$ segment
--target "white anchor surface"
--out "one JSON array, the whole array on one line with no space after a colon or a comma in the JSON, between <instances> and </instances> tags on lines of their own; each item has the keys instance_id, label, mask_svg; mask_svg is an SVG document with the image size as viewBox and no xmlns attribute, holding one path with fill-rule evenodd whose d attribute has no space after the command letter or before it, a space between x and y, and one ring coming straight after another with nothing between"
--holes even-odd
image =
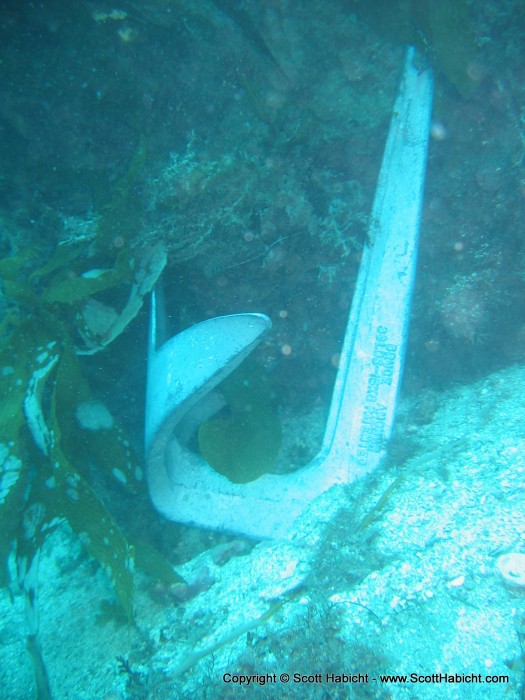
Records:
<instances>
[{"instance_id":1,"label":"white anchor surface","mask_svg":"<svg viewBox=\"0 0 525 700\"><path fill-rule=\"evenodd\" d=\"M262 314L238 314L210 319L179 333L157 348L158 313L155 293L152 297L152 316L150 337L146 410L146 453L148 486L154 506L169 520L260 538L286 538L293 523L311 501L335 483L349 483L374 469L382 459L393 425L397 395L403 367L416 262L432 100L432 77L429 69L422 70L414 64L414 49L409 47L395 105L374 200L367 244L364 249L348 322L322 447L312 463L291 474L265 475L248 484L235 484L213 470L202 458L180 443L174 431L181 418L239 364L272 326L269 318Z\"/></svg>"}]
</instances>

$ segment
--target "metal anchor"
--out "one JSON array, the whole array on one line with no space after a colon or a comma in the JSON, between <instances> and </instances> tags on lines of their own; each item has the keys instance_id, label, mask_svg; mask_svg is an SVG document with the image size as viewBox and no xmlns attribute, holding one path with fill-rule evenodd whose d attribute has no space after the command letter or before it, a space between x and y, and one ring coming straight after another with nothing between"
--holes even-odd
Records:
<instances>
[{"instance_id":1,"label":"metal anchor","mask_svg":"<svg viewBox=\"0 0 525 700\"><path fill-rule=\"evenodd\" d=\"M361 261L322 446L318 455L307 466L287 475L264 475L251 483L235 484L213 470L203 459L180 443L174 431L179 421L249 354L271 326L270 318L262 314L238 314L210 319L181 332L157 347L159 315L157 295L153 292L149 349L145 436L148 488L155 507L169 520L259 538L287 538L296 519L304 512L311 501L335 484L349 483L373 470L381 461L392 430L398 392L404 362L417 253L432 102L433 83L430 68L422 71L414 63L414 48L408 48L404 69L392 116L374 200L368 238Z\"/></svg>"}]
</instances>

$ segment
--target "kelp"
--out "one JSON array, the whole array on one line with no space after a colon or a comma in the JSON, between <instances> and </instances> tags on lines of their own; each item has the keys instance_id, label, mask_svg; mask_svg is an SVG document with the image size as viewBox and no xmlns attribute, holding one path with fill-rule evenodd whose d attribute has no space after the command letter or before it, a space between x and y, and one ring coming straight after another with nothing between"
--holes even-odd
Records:
<instances>
[{"instance_id":1,"label":"kelp","mask_svg":"<svg viewBox=\"0 0 525 700\"><path fill-rule=\"evenodd\" d=\"M143 472L123 431L116 422L104 429L85 431L75 417L76 407L94 400L91 390L83 374L78 356L98 352L120 334L140 309L144 297L158 279L166 262L166 253L161 245L131 253L128 249L118 251L112 263L100 274L88 269L90 258L83 240L70 247L59 246L46 265L37 266L35 254L24 252L0 261L0 273L7 310L0 326L0 390L3 400L0 406L0 550L1 583L7 583L7 558L14 549L19 561L19 577L22 588L33 588L33 582L26 578L45 538L59 522L67 522L87 550L109 573L119 602L130 620L132 616L134 549L89 482L78 457L91 455L94 462L112 478L135 490ZM122 309L94 297L107 292L117 297L127 289L128 297Z\"/></svg>"},{"instance_id":2,"label":"kelp","mask_svg":"<svg viewBox=\"0 0 525 700\"><path fill-rule=\"evenodd\" d=\"M122 243L129 244L138 232L141 220L140 213L137 209L140 203L139 199L133 196L133 192L138 176L143 170L146 160L146 141L142 135L129 167L117 181L112 191L111 199L103 209L101 218L97 228L96 244L99 249L105 250L110 249L116 238L121 237Z\"/></svg>"},{"instance_id":3,"label":"kelp","mask_svg":"<svg viewBox=\"0 0 525 700\"><path fill-rule=\"evenodd\" d=\"M416 46L429 58L436 70L444 75L463 97L468 97L474 85L468 74L469 68L476 58L476 49L467 0L411 0L407 2L399 0L346 0L347 6L361 19L382 35L403 43L410 43Z\"/></svg>"}]
</instances>

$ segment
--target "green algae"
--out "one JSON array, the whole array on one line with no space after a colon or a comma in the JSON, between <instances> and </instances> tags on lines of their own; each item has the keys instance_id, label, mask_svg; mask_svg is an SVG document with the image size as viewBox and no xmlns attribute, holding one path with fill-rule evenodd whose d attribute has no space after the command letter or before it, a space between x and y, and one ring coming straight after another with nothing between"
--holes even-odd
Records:
<instances>
[{"instance_id":1,"label":"green algae","mask_svg":"<svg viewBox=\"0 0 525 700\"><path fill-rule=\"evenodd\" d=\"M84 431L75 416L77 406L95 399L83 373L78 354L92 354L103 348L125 328L140 308L144 296L151 288L165 265L165 253L160 249L141 252L118 251L105 260L106 268L100 273L89 269L88 241L78 240L71 246L60 246L44 265L40 264L35 253L24 251L0 261L0 277L7 310L0 324L0 389L3 399L0 408L0 516L3 526L0 531L0 584L8 584L8 558L13 551L27 563L20 569L21 588L34 588L34 583L25 584L24 579L45 539L59 523L67 523L91 556L97 560L109 574L119 603L129 620L133 615L133 578L135 550L91 484L82 463L91 458L101 471L133 493L145 488L140 480L142 469L121 427L115 422L107 429ZM113 322L106 328L91 327L93 304L96 311L105 310ZM103 294L120 295L128 289L129 300L121 310L109 306ZM158 564L149 570L163 570Z\"/></svg>"},{"instance_id":2,"label":"green algae","mask_svg":"<svg viewBox=\"0 0 525 700\"><path fill-rule=\"evenodd\" d=\"M268 379L260 367L254 362L247 362L242 364L221 386L227 402L229 415L217 417L204 422L199 428L198 437L200 450L205 460L217 471L236 483L248 483L269 472L275 462L281 443L281 425L272 405L272 393Z\"/></svg>"},{"instance_id":3,"label":"green algae","mask_svg":"<svg viewBox=\"0 0 525 700\"><path fill-rule=\"evenodd\" d=\"M373 3L366 0L347 0L348 7L361 19L382 35L403 43L413 44L431 59L437 72L443 74L464 98L469 96L475 84L469 77L468 72L476 57L476 50L472 25L467 0L441 0L437 2L430 0L411 0L407 2L400 0L377 0Z\"/></svg>"}]
</instances>

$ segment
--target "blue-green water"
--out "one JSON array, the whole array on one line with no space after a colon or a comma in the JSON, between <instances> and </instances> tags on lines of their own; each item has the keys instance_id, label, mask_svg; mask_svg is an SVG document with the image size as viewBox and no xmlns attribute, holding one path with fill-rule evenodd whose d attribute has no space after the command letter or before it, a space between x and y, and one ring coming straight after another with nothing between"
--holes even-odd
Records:
<instances>
[{"instance_id":1,"label":"blue-green water","mask_svg":"<svg viewBox=\"0 0 525 700\"><path fill-rule=\"evenodd\" d=\"M517 0L471 3L293 2L128 0L114 5L85 0L38 2L3 2L0 14L0 522L0 697L11 698L268 698L522 698L523 691L525 508L522 422L525 348L523 219L525 204L524 10ZM364 479L328 490L291 526L286 541L256 540L168 521L152 506L145 481L144 428L150 291L162 276L167 313L167 336L222 313L266 313L274 326L250 357L250 374L224 388L213 431L184 427L186 448L222 465L225 460L285 476L311 462L321 444L363 249L369 242L370 212L407 42L416 44L421 71L433 67L435 90L417 272L403 385L392 439L381 467Z\"/></svg>"}]
</instances>

